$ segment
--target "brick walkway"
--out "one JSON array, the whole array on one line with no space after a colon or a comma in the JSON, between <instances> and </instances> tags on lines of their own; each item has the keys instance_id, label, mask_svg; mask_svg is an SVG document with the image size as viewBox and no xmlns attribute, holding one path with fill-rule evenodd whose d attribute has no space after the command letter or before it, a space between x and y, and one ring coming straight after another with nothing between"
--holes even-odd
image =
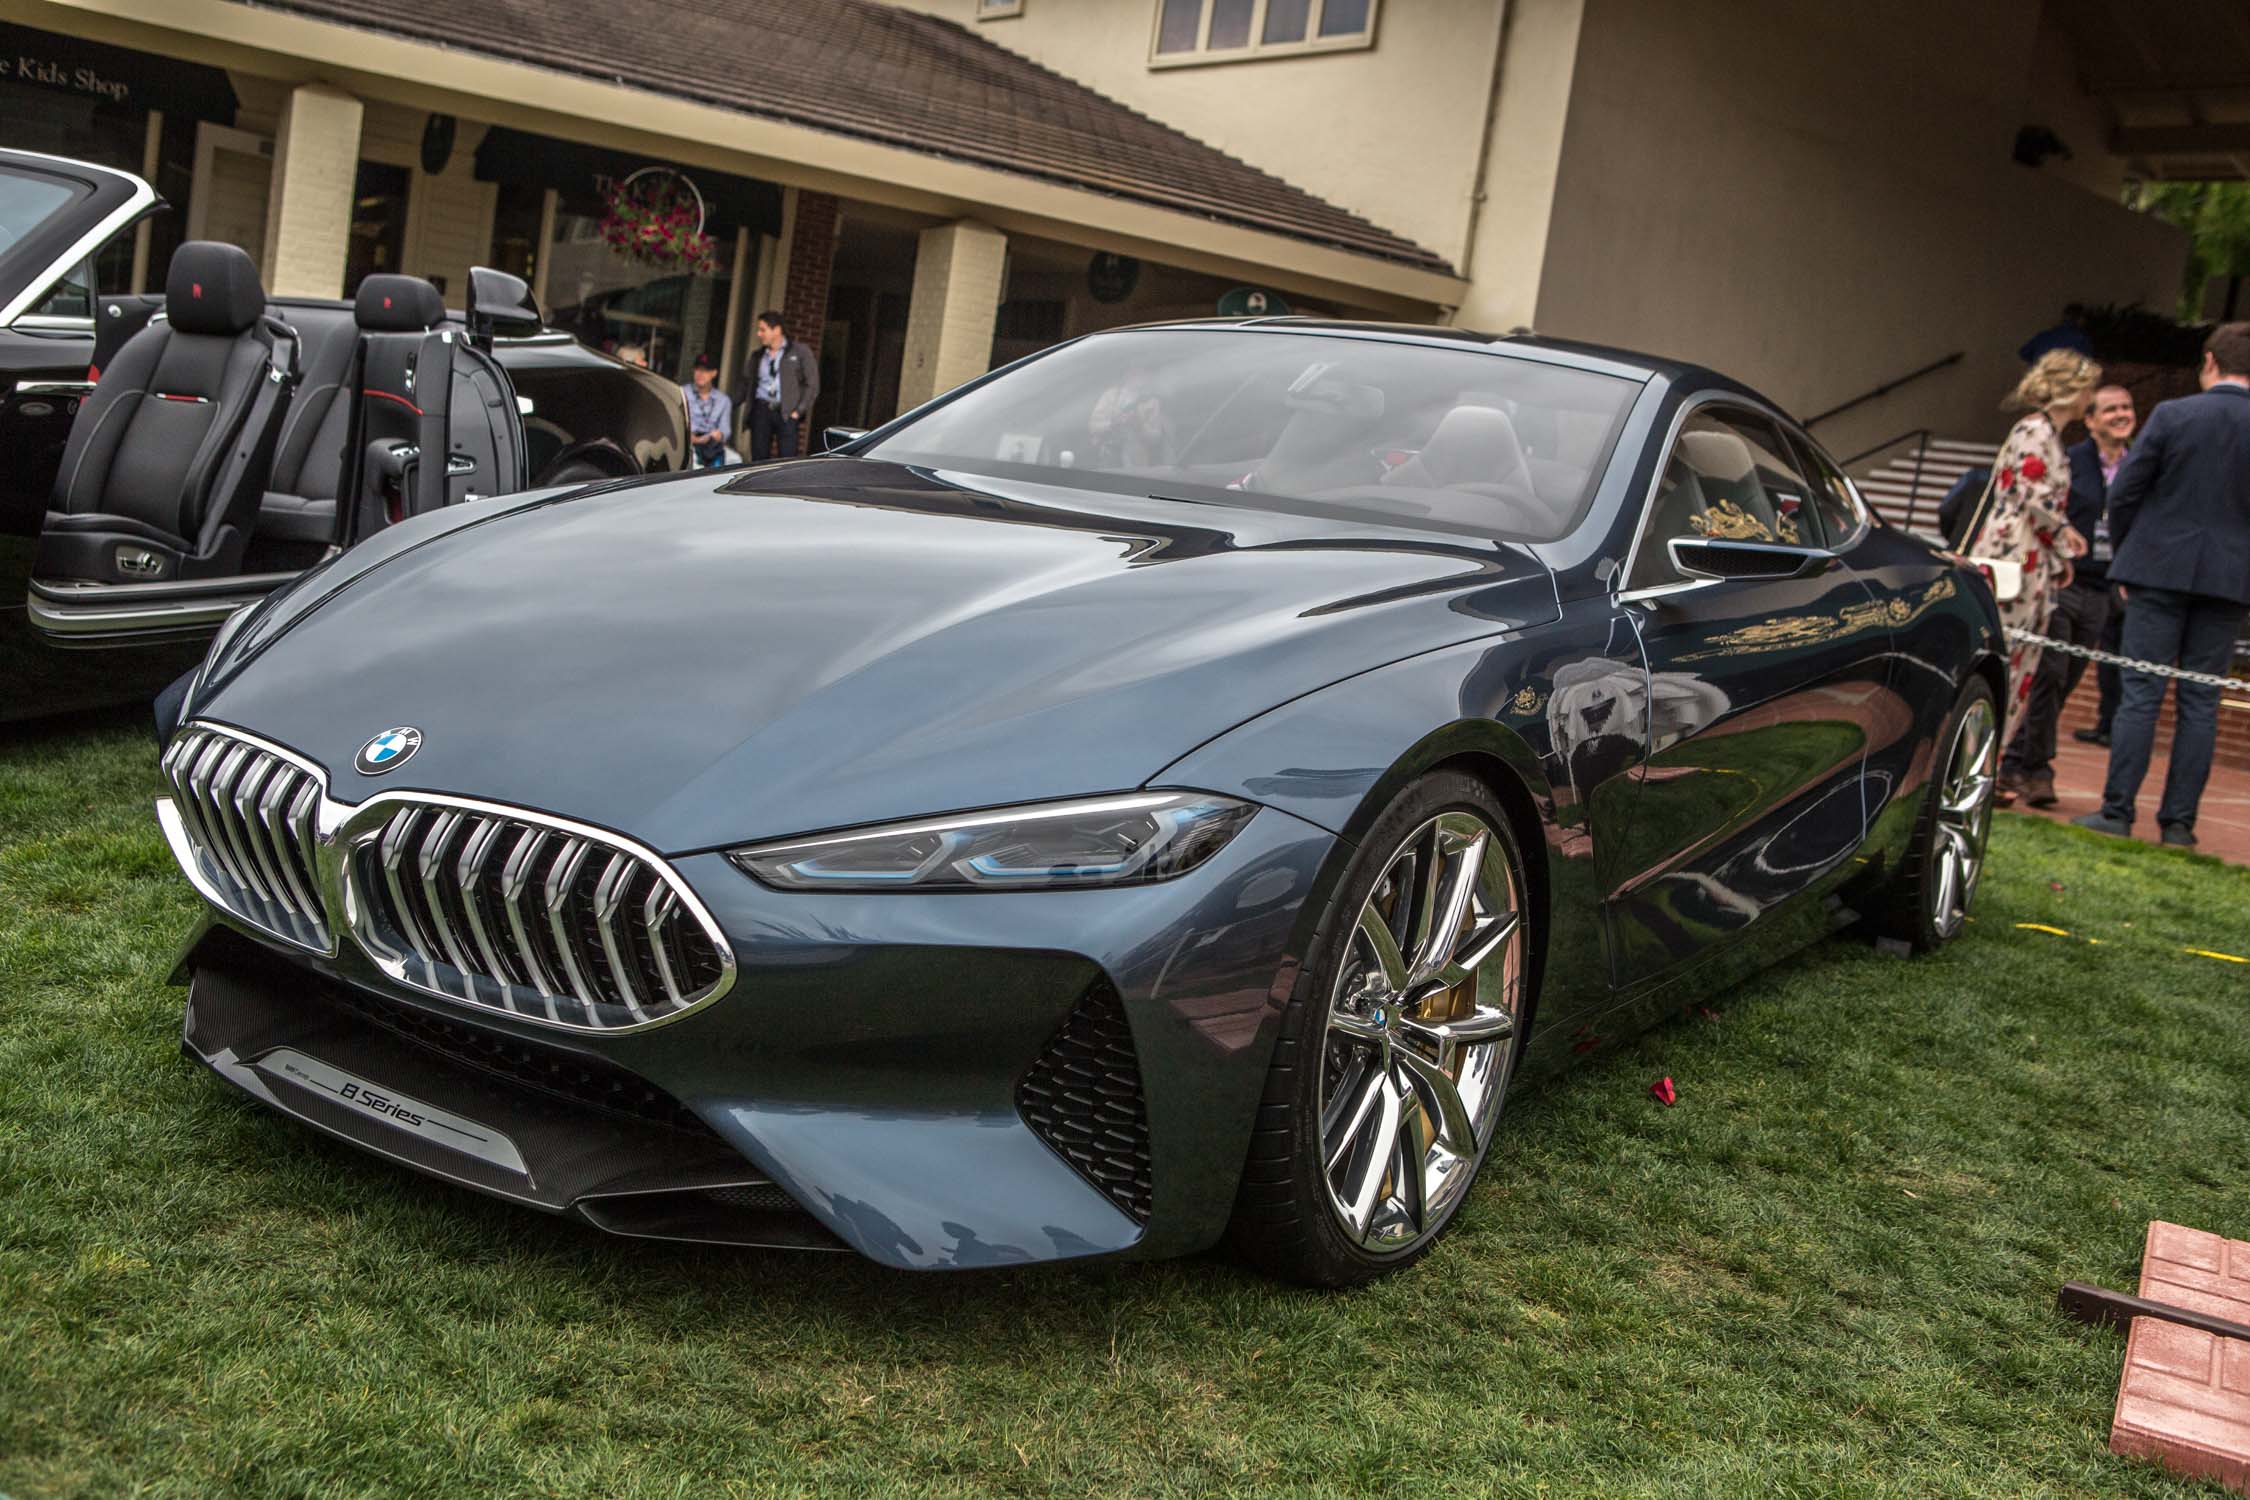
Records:
<instances>
[{"instance_id":1,"label":"brick walkway","mask_svg":"<svg viewBox=\"0 0 2250 1500\"><path fill-rule=\"evenodd\" d=\"M2197 815L2198 852L2241 865L2250 865L2250 769L2232 743L2250 712L2232 705L2222 709L2223 754L2214 767ZM2018 810L2066 821L2099 808L2109 753L2102 746L2082 744L2071 737L2072 729L2092 724L2097 696L2093 673L2087 673L2063 710L2054 770L2061 805L2045 812L2018 804ZM2140 811L2133 835L2144 842L2156 843L2160 832L2154 815L2161 798L2170 741L2170 698L2168 694L2151 767L2137 800Z\"/></svg>"}]
</instances>

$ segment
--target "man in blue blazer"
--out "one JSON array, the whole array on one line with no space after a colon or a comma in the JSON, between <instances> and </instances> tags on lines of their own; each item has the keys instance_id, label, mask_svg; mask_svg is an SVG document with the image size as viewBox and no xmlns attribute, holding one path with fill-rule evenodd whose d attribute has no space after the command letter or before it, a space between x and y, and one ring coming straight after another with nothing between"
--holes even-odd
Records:
<instances>
[{"instance_id":1,"label":"man in blue blazer","mask_svg":"<svg viewBox=\"0 0 2250 1500\"><path fill-rule=\"evenodd\" d=\"M2108 625L2112 602L2108 570L2114 552L2106 516L2107 485L2124 461L2137 419L2132 393L2120 384L2098 386L2086 422L2090 436L2066 449L2072 476L2067 508L2068 524L2089 541L2089 552L2074 561L2071 582L2058 591L2042 633L2053 639L2089 647L2097 646ZM2043 653L2018 733L2007 748L2002 769L2003 785L2017 789L2030 806L2051 807L2057 803L2052 768L2060 711L2085 670L2085 659L2050 650Z\"/></svg>"},{"instance_id":2,"label":"man in blue blazer","mask_svg":"<svg viewBox=\"0 0 2250 1500\"><path fill-rule=\"evenodd\" d=\"M2250 323L2222 324L2206 341L2200 393L2157 406L2109 490L2109 525L2116 551L2109 574L2128 596L2122 651L2128 657L2224 676L2250 605ZM2130 833L2138 791L2149 767L2156 717L2167 679L2126 668L2101 809L2078 820L2083 826L2118 835ZM2166 844L2194 846L2193 827L2215 748L2220 690L2181 680L2177 688L2177 722L2158 820Z\"/></svg>"}]
</instances>

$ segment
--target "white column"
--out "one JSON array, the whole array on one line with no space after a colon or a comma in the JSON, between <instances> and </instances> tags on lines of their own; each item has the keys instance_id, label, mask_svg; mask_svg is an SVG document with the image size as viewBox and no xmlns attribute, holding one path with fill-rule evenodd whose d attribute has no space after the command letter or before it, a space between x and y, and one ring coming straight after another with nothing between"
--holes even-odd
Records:
<instances>
[{"instance_id":1,"label":"white column","mask_svg":"<svg viewBox=\"0 0 2250 1500\"><path fill-rule=\"evenodd\" d=\"M923 230L919 240L900 382L900 410L907 410L988 370L1006 257L1006 235L976 221L963 220Z\"/></svg>"},{"instance_id":2,"label":"white column","mask_svg":"<svg viewBox=\"0 0 2250 1500\"><path fill-rule=\"evenodd\" d=\"M270 295L334 297L343 294L363 110L360 100L326 84L303 84L292 90L282 109L275 136L262 272Z\"/></svg>"}]
</instances>

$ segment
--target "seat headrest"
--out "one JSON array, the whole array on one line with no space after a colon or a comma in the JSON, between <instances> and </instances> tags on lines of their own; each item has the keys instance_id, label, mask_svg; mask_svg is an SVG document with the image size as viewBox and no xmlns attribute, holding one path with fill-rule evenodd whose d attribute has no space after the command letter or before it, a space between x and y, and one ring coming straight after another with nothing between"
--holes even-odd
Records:
<instances>
[{"instance_id":1,"label":"seat headrest","mask_svg":"<svg viewBox=\"0 0 2250 1500\"><path fill-rule=\"evenodd\" d=\"M1738 483L1752 477L1755 469L1754 457L1746 441L1734 432L1702 430L1683 433L1680 440L1680 449L1697 471L1716 480Z\"/></svg>"},{"instance_id":2,"label":"seat headrest","mask_svg":"<svg viewBox=\"0 0 2250 1500\"><path fill-rule=\"evenodd\" d=\"M442 296L430 282L421 278L395 274L369 274L363 278L355 297L354 316L358 328L368 331L414 332L427 330L443 322L446 314Z\"/></svg>"},{"instance_id":3,"label":"seat headrest","mask_svg":"<svg viewBox=\"0 0 2250 1500\"><path fill-rule=\"evenodd\" d=\"M188 241L174 251L166 279L166 315L174 330L197 334L236 335L255 325L265 311L266 297L254 262L242 248L222 242Z\"/></svg>"},{"instance_id":4,"label":"seat headrest","mask_svg":"<svg viewBox=\"0 0 2250 1500\"><path fill-rule=\"evenodd\" d=\"M1500 409L1463 404L1449 411L1423 446L1420 458L1434 484L1448 486L1465 483L1491 483L1529 489L1529 480L1522 449L1511 420Z\"/></svg>"}]
</instances>

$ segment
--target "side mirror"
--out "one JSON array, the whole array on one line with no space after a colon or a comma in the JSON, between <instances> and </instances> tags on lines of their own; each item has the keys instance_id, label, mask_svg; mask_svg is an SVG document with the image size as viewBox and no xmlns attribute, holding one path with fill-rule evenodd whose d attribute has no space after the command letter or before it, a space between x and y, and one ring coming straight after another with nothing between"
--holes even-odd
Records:
<instances>
[{"instance_id":1,"label":"side mirror","mask_svg":"<svg viewBox=\"0 0 2250 1500\"><path fill-rule=\"evenodd\" d=\"M866 435L869 429L852 428L839 426L831 426L824 429L822 440L822 452L833 452L855 442Z\"/></svg>"},{"instance_id":2,"label":"side mirror","mask_svg":"<svg viewBox=\"0 0 2250 1500\"><path fill-rule=\"evenodd\" d=\"M1685 536L1671 538L1666 544L1673 566L1686 577L1705 579L1785 579L1818 576L1836 560L1834 554L1824 550L1778 544L1726 539Z\"/></svg>"},{"instance_id":3,"label":"side mirror","mask_svg":"<svg viewBox=\"0 0 2250 1500\"><path fill-rule=\"evenodd\" d=\"M469 271L466 314L471 341L487 349L495 335L523 336L540 332L544 320L527 283L521 278L493 268L478 266Z\"/></svg>"}]
</instances>

